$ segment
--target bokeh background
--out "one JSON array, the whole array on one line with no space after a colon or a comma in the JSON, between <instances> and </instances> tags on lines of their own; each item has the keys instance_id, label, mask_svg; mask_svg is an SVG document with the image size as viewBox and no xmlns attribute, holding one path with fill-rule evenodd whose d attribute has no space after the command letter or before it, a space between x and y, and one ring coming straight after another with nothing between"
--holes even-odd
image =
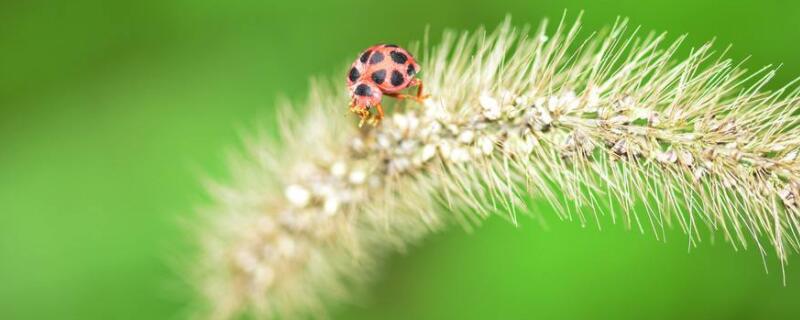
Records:
<instances>
[{"instance_id":1,"label":"bokeh background","mask_svg":"<svg viewBox=\"0 0 800 320\"><path fill-rule=\"evenodd\" d=\"M537 24L544 16L557 20L566 8L572 16L585 9L586 31L610 24L620 14L649 30L668 30L673 37L688 32L690 46L715 37L722 48L732 42L731 57L753 56L744 64L749 68L785 63L772 89L800 75L800 4L787 1L701 1L697 0L493 1L460 0L344 1L4 1L0 2L0 319L182 319L192 295L178 267L192 251L191 239L179 222L208 200L199 182L202 177L226 179L225 154L240 147L240 133L254 130L259 122L270 128L275 124L273 105L282 96L297 101L304 99L312 76L338 76L361 49L382 40L402 44L421 39L428 24L435 42L444 28L473 29L481 25L495 26L510 12L518 24ZM734 252L726 243L707 241L690 252L684 235L671 231L666 242L607 223L603 231L558 221L544 205L540 211L549 223L547 229L528 218L519 229L500 219L492 219L471 235L456 227L434 236L404 255L393 255L365 298L357 305L335 309L334 319L642 319L796 319L800 313L800 268L790 264L786 270L787 286L773 256L766 259L768 274L756 250Z\"/></svg>"}]
</instances>

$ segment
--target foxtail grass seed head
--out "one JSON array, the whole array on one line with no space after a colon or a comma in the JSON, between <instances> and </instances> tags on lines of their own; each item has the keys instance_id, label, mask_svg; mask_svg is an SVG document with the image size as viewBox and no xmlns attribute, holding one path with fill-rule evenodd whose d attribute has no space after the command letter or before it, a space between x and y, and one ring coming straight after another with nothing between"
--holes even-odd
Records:
<instances>
[{"instance_id":1,"label":"foxtail grass seed head","mask_svg":"<svg viewBox=\"0 0 800 320\"><path fill-rule=\"evenodd\" d=\"M400 250L435 230L454 223L470 229L492 214L501 214L516 224L517 214L527 212L526 197L538 197L552 204L562 220L575 220L582 224L612 222L660 235L664 227L676 226L685 232L693 246L708 231L722 235L734 247L752 247L783 262L798 245L798 221L800 217L800 145L798 89L791 84L771 92L762 89L776 71L769 68L747 73L728 58L715 54L710 43L691 50L686 57L674 58L683 38L667 44L665 34L640 35L621 19L607 31L579 39L580 22L560 24L550 33L543 23L533 35L506 22L491 32L445 33L440 44L425 49L419 60L429 97L420 103L407 100L394 105L379 126L358 128L355 118L335 116L349 97L339 86L315 85L301 115L286 114L279 143L257 138L248 143L246 158L234 164L231 182L210 186L215 201L200 232L203 250L197 280L209 306L205 318L227 319L246 312L262 317L324 316L326 305L352 300L386 253Z\"/></svg>"}]
</instances>

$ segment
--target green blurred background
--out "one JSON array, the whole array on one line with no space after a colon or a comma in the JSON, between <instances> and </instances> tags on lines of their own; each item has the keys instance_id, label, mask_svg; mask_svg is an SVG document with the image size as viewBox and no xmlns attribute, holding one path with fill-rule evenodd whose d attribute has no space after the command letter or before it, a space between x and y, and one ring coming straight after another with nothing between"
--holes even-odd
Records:
<instances>
[{"instance_id":1,"label":"green blurred background","mask_svg":"<svg viewBox=\"0 0 800 320\"><path fill-rule=\"evenodd\" d=\"M274 102L283 95L295 101L304 99L311 75L344 77L341 73L361 49L381 40L404 44L421 38L428 24L436 41L444 28L473 29L480 25L494 26L510 12L517 23L538 23L543 16L558 19L565 8L573 14L584 8L587 32L613 22L617 15L628 16L643 28L690 34L690 46L717 36L720 49L733 42L732 57L754 56L746 64L750 69L773 63L785 63L772 88L800 75L800 4L783 1L542 1L358 1L256 1L3 1L0 5L0 319L181 319L191 295L175 266L192 251L189 237L178 221L207 201L199 177L226 178L225 152L238 148L241 132L252 131L259 121L272 126ZM767 257L768 275L756 250L735 253L726 243L707 241L689 254L686 238L678 231L669 233L667 243L608 223L603 231L558 221L546 206L540 209L550 225L547 229L528 218L517 229L501 219L492 219L471 235L458 228L434 236L405 255L394 255L361 304L336 309L335 319L569 319L573 318L646 319L696 318L709 319L796 319L800 311L800 268L791 264L786 271L787 287L773 257Z\"/></svg>"}]
</instances>

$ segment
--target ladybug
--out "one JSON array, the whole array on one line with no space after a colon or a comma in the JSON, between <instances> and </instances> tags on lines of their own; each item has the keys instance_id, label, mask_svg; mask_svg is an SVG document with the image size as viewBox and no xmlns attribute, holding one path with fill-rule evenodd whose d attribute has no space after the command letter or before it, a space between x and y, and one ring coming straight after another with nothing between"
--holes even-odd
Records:
<instances>
[{"instance_id":1,"label":"ladybug","mask_svg":"<svg viewBox=\"0 0 800 320\"><path fill-rule=\"evenodd\" d=\"M420 68L411 54L406 50L396 45L388 44L379 44L370 47L363 51L351 66L347 76L347 82L351 98L350 111L360 116L359 128L367 120L370 114L369 110L374 106L377 113L370 122L374 125L378 124L384 116L381 104L381 100L384 95L400 99L410 98L419 102L424 99L422 81L414 76L419 72ZM407 95L398 93L402 90L417 85L417 95Z\"/></svg>"}]
</instances>

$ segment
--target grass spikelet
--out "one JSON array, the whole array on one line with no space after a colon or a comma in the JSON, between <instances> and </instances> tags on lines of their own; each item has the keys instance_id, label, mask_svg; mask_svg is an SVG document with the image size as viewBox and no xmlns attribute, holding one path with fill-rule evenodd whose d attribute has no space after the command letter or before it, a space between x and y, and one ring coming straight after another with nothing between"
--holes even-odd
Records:
<instances>
[{"instance_id":1,"label":"grass spikelet","mask_svg":"<svg viewBox=\"0 0 800 320\"><path fill-rule=\"evenodd\" d=\"M492 32L446 33L441 43L427 48L421 56L422 76L431 96L423 104L400 102L378 128L357 129L355 117L339 117L348 99L343 91L316 84L305 107L304 115L283 116L282 136L277 143L258 138L248 143L246 159L234 164L232 182L210 186L216 204L207 210L207 224L202 230L203 251L198 281L210 307L206 318L227 319L246 312L263 318L324 315L327 303L345 302L363 287L385 253L400 250L431 232L454 223L470 229L492 214L501 214L516 224L517 215L528 212L525 197L541 197L557 209L560 218L586 224L618 223L659 236L665 228L676 226L685 232L693 245L709 232L720 234L735 248L753 247L765 255L775 255L784 264L790 251L797 250L800 191L800 132L798 128L798 89L791 84L772 92L762 89L776 71L770 67L748 73L722 54L715 54L710 43L691 50L687 57L674 58L683 38L667 44L665 34L640 34L621 19L607 31L579 38L580 22L559 24L551 34L544 23L534 32L514 28L508 20Z\"/></svg>"}]
</instances>

